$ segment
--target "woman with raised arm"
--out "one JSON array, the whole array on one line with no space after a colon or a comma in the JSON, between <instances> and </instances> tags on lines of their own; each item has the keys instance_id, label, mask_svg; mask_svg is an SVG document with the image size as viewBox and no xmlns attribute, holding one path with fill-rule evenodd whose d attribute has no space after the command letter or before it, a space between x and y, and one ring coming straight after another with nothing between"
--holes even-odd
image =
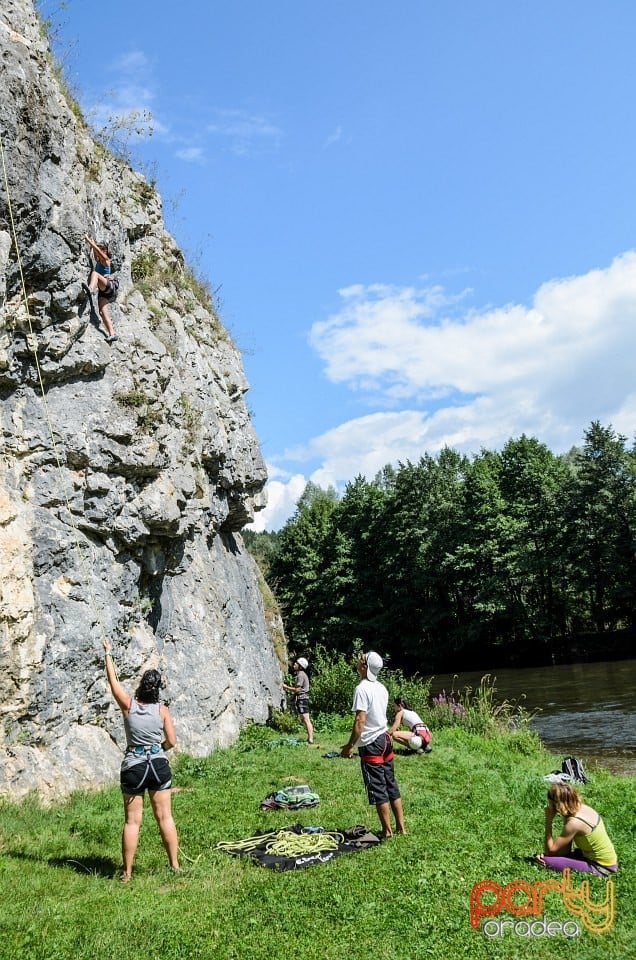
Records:
<instances>
[{"instance_id":1,"label":"woman with raised arm","mask_svg":"<svg viewBox=\"0 0 636 960\"><path fill-rule=\"evenodd\" d=\"M147 790L172 871L179 872L177 833L171 810L171 793L172 775L165 751L175 746L176 738L172 719L167 707L159 703L159 694L162 684L161 674L155 670L145 670L133 697L123 689L118 680L112 660L110 640L104 641L107 680L114 698L122 712L127 741L126 752L120 769L120 783L123 796L125 819L122 835L122 866L121 880L126 883L130 880L143 814L143 793Z\"/></svg>"},{"instance_id":2,"label":"woman with raised arm","mask_svg":"<svg viewBox=\"0 0 636 960\"><path fill-rule=\"evenodd\" d=\"M98 298L97 303L99 313L107 333L106 340L109 344L117 339L110 316L109 305L116 299L119 287L119 281L113 276L110 246L106 241L96 242L86 234L83 239L89 244L95 259L94 267L91 272L88 284L83 284L84 288L91 298L97 293Z\"/></svg>"}]
</instances>

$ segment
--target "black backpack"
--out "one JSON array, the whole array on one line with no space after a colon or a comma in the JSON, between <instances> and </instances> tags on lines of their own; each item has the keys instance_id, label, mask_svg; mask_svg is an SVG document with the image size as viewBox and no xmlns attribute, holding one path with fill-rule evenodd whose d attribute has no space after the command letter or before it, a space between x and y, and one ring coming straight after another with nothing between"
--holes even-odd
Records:
<instances>
[{"instance_id":1,"label":"black backpack","mask_svg":"<svg viewBox=\"0 0 636 960\"><path fill-rule=\"evenodd\" d=\"M575 757L565 757L562 763L562 772L568 774L572 781L585 784L589 782L589 777L586 775L582 761Z\"/></svg>"}]
</instances>

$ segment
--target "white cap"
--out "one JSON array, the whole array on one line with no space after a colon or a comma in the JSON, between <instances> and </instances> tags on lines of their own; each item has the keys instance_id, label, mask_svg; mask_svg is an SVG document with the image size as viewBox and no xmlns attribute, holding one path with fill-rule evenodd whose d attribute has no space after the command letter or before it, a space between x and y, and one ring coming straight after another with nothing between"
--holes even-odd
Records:
<instances>
[{"instance_id":1,"label":"white cap","mask_svg":"<svg viewBox=\"0 0 636 960\"><path fill-rule=\"evenodd\" d=\"M383 666L383 659L375 652L372 651L366 654L366 661L367 673L366 678L370 681L374 681L377 679L377 675Z\"/></svg>"},{"instance_id":2,"label":"white cap","mask_svg":"<svg viewBox=\"0 0 636 960\"><path fill-rule=\"evenodd\" d=\"M304 670L306 670L308 666L308 660L303 657L298 657L295 662Z\"/></svg>"}]
</instances>

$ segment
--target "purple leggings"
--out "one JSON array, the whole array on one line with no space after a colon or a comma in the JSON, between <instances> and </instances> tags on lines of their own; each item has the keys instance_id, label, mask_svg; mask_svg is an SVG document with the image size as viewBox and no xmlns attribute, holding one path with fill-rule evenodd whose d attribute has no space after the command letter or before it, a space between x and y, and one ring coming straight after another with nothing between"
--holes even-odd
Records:
<instances>
[{"instance_id":1,"label":"purple leggings","mask_svg":"<svg viewBox=\"0 0 636 960\"><path fill-rule=\"evenodd\" d=\"M588 873L599 876L605 876L607 871L613 873L617 871L618 865L606 866L601 867L585 858L583 854L580 850L576 850L565 856L558 856L544 855L544 862L546 867L555 871L562 872L567 868L578 871Z\"/></svg>"}]
</instances>

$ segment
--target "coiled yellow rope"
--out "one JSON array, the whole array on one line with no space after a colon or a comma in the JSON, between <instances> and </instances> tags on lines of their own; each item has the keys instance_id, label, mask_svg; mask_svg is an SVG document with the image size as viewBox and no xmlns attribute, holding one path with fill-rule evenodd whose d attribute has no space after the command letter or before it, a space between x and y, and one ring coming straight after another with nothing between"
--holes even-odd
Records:
<instances>
[{"instance_id":1,"label":"coiled yellow rope","mask_svg":"<svg viewBox=\"0 0 636 960\"><path fill-rule=\"evenodd\" d=\"M280 831L274 831L261 835L252 837L237 841L221 841L215 845L217 849L227 852L243 852L248 853L262 845L264 841L277 836Z\"/></svg>"},{"instance_id":2,"label":"coiled yellow rope","mask_svg":"<svg viewBox=\"0 0 636 960\"><path fill-rule=\"evenodd\" d=\"M266 843L266 852L274 856L297 857L318 853L337 850L339 844L344 838L337 839L340 835L325 833L298 834L288 831L281 831L278 837Z\"/></svg>"},{"instance_id":3,"label":"coiled yellow rope","mask_svg":"<svg viewBox=\"0 0 636 960\"><path fill-rule=\"evenodd\" d=\"M293 831L284 829L236 841L221 841L216 844L216 849L230 853L250 853L263 846L268 854L275 856L298 857L317 853L337 850L339 843L344 842L344 835L335 832L323 833L306 833L298 834Z\"/></svg>"}]
</instances>

